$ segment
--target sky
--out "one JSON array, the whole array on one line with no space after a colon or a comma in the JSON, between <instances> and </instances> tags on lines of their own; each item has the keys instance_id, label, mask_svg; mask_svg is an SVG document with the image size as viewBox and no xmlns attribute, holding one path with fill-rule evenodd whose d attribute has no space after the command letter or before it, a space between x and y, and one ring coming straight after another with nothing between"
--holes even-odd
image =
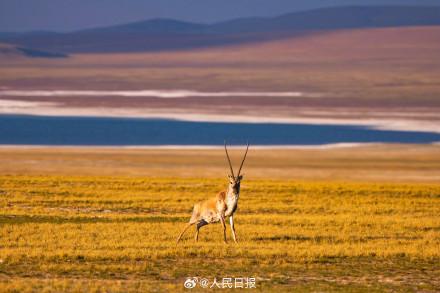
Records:
<instances>
[{"instance_id":1,"label":"sky","mask_svg":"<svg viewBox=\"0 0 440 293\"><path fill-rule=\"evenodd\" d=\"M195 22L210 23L242 17L257 16L272 16L297 11L329 6L356 5L440 5L440 0L0 0L0 31L28 31L32 30L71 31L86 28L111 25L155 18L170 18Z\"/></svg>"}]
</instances>

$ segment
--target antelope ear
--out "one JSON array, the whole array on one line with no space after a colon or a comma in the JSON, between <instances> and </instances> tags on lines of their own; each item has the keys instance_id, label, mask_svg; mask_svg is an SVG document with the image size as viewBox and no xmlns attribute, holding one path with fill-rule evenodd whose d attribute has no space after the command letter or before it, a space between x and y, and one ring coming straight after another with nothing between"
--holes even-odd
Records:
<instances>
[{"instance_id":1,"label":"antelope ear","mask_svg":"<svg viewBox=\"0 0 440 293\"><path fill-rule=\"evenodd\" d=\"M239 175L238 180L242 180L243 176L244 175Z\"/></svg>"}]
</instances>

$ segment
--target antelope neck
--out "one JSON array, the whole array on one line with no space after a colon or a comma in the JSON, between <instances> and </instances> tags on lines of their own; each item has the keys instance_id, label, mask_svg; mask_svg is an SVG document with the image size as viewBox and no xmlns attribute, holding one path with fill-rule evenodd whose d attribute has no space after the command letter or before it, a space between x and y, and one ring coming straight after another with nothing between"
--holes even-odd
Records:
<instances>
[{"instance_id":1,"label":"antelope neck","mask_svg":"<svg viewBox=\"0 0 440 293\"><path fill-rule=\"evenodd\" d=\"M230 185L228 186L227 197L232 198L230 197L234 198L238 198L239 194L239 189L236 191L234 191L234 188Z\"/></svg>"}]
</instances>

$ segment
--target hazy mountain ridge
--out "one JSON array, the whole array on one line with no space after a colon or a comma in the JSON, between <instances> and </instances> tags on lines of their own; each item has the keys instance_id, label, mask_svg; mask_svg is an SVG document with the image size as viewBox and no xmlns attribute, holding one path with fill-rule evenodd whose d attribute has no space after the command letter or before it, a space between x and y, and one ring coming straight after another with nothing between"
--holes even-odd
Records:
<instances>
[{"instance_id":1,"label":"hazy mountain ridge","mask_svg":"<svg viewBox=\"0 0 440 293\"><path fill-rule=\"evenodd\" d=\"M440 7L402 6L346 6L342 7L330 7L285 14L275 17L260 17L240 18L212 24L205 24L188 22L171 19L154 19L107 27L76 31L81 32L132 32L155 33L191 33L196 34L256 32L315 29L329 29L375 27L400 26L425 25L440 25Z\"/></svg>"},{"instance_id":2,"label":"hazy mountain ridge","mask_svg":"<svg viewBox=\"0 0 440 293\"><path fill-rule=\"evenodd\" d=\"M333 7L323 8L299 12L290 13L271 18L246 18L233 20L215 24L211 26L210 31L225 32L229 32L233 29L238 31L257 32L296 30L317 30L328 29L361 28L399 26L428 25L440 25L440 7L398 6L380 6L376 7L364 6L345 6L343 7Z\"/></svg>"},{"instance_id":3,"label":"hazy mountain ridge","mask_svg":"<svg viewBox=\"0 0 440 293\"><path fill-rule=\"evenodd\" d=\"M212 24L201 24L169 19L154 19L113 26L89 29L66 33L37 32L21 33L0 33L0 41L14 44L34 49L69 53L88 52L127 52L177 50L217 46L276 39L317 31L337 30L342 29L440 25L440 7L400 6L345 6L343 7L332 7L291 13L269 18L259 17L243 18Z\"/></svg>"},{"instance_id":4,"label":"hazy mountain ridge","mask_svg":"<svg viewBox=\"0 0 440 293\"><path fill-rule=\"evenodd\" d=\"M203 31L206 26L205 24L201 24L182 21L172 19L158 18L157 19L153 19L125 24L106 27L102 27L83 30L73 32L73 34L78 33L97 33L104 32L111 33L109 32L122 33L157 33L190 33L199 32Z\"/></svg>"}]
</instances>

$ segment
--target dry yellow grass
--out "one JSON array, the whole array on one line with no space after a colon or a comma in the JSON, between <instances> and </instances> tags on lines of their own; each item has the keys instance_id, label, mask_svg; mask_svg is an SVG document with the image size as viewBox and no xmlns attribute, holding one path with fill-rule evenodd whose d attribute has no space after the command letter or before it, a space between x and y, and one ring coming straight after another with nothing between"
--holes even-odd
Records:
<instances>
[{"instance_id":1,"label":"dry yellow grass","mask_svg":"<svg viewBox=\"0 0 440 293\"><path fill-rule=\"evenodd\" d=\"M212 281L214 277L256 277L258 292L308 292L325 291L378 292L389 291L410 292L414 291L437 292L440 288L440 216L440 185L436 183L400 183L348 182L341 182L302 180L263 178L255 158L270 154L268 150L250 152L236 219L239 244L222 244L221 225L210 225L201 229L199 243L193 243L193 231L185 236L183 242L176 247L175 241L179 231L189 218L192 204L225 188L226 178L217 178L225 172L219 167L210 169L207 158L222 166L220 151L201 151L201 160L196 160L196 151L132 150L77 150L71 149L2 150L1 160L14 159L19 164L38 157L37 163L43 166L39 174L33 166L21 171L1 163L0 188L0 291L15 292L155 292L185 291L183 283L187 276L205 277ZM390 170L415 170L416 174L424 174L426 168L436 169L435 157L431 155L433 167L423 160L435 147L413 147L398 146L387 148L392 157L385 155L385 149L369 150L370 158L395 158L381 163ZM267 158L283 174L290 171L288 161L306 154L317 156L318 151L283 150L276 152L283 164L276 165L275 156ZM341 150L333 150L324 155L321 150L322 170L329 162L335 170L338 156L345 153ZM356 150L362 153L362 148L345 150L346 158L350 158L355 171L367 163L354 155ZM115 176L119 167L130 169L135 176ZM96 164L95 168L86 168L91 174L80 176L85 161ZM140 169L134 162L146 167L143 174L153 175L152 171L163 170L152 177L133 172ZM184 171L170 162L178 158L190 168ZM398 157L406 153L407 164L397 164ZM144 163L141 158L161 165L160 169ZM189 177L191 170L199 170L198 176ZM56 167L65 175L54 175ZM74 169L75 161L82 168ZM164 173L166 166L172 173ZM210 175L202 176L204 170ZM376 170L365 168L372 173Z\"/></svg>"},{"instance_id":2,"label":"dry yellow grass","mask_svg":"<svg viewBox=\"0 0 440 293\"><path fill-rule=\"evenodd\" d=\"M246 164L246 178L257 179L257 178L315 180L328 181L413 182L440 182L440 145L397 145L386 144L381 145L328 149L259 149L251 148ZM27 148L1 147L0 152L0 174L69 175L104 175L111 176L217 178L225 175L228 169L223 149L212 150L194 149L181 150L149 149L93 148L37 148ZM230 154L237 162L241 158L243 150L232 149Z\"/></svg>"}]
</instances>

